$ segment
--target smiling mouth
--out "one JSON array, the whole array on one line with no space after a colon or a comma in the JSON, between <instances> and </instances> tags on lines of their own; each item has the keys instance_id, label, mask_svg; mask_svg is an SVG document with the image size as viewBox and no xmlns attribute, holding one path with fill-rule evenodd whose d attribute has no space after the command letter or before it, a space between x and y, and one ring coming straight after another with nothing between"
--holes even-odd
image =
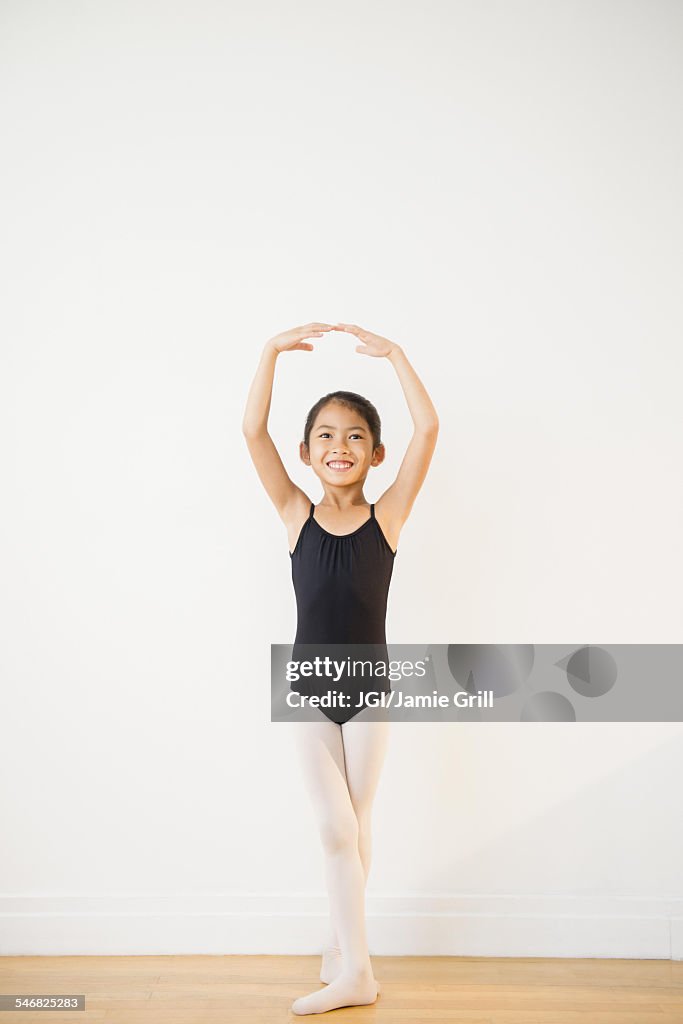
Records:
<instances>
[{"instance_id":1,"label":"smiling mouth","mask_svg":"<svg viewBox=\"0 0 683 1024\"><path fill-rule=\"evenodd\" d=\"M353 463L346 460L333 460L327 463L328 468L337 471L345 471L353 467Z\"/></svg>"}]
</instances>

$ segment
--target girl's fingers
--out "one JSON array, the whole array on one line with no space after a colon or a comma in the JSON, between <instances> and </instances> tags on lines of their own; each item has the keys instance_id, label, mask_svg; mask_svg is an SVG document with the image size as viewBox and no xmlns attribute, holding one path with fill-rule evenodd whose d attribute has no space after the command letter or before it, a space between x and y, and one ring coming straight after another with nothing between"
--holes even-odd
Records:
<instances>
[{"instance_id":1,"label":"girl's fingers","mask_svg":"<svg viewBox=\"0 0 683 1024\"><path fill-rule=\"evenodd\" d=\"M333 329L331 328L327 328L323 325L309 325L309 326L298 328L297 333L302 337L307 337L315 335L319 336L327 330Z\"/></svg>"},{"instance_id":2,"label":"girl's fingers","mask_svg":"<svg viewBox=\"0 0 683 1024\"><path fill-rule=\"evenodd\" d=\"M353 334L361 340L364 341L367 337L371 337L370 333L356 325L350 324L340 324L337 329Z\"/></svg>"}]
</instances>

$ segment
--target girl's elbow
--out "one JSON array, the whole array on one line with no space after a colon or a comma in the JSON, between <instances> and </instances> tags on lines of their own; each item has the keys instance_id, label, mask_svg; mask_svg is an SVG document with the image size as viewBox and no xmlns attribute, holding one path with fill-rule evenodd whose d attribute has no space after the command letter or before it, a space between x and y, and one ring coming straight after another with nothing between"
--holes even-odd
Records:
<instances>
[{"instance_id":1,"label":"girl's elbow","mask_svg":"<svg viewBox=\"0 0 683 1024\"><path fill-rule=\"evenodd\" d=\"M264 431L263 425L251 423L247 421L243 421L242 426L242 432L246 439L260 436Z\"/></svg>"}]
</instances>

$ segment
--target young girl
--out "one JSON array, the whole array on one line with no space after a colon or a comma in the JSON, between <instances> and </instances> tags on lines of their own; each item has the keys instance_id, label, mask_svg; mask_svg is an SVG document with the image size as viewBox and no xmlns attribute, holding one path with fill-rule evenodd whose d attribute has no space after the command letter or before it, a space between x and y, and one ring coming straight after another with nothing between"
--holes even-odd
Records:
<instances>
[{"instance_id":1,"label":"young girl","mask_svg":"<svg viewBox=\"0 0 683 1024\"><path fill-rule=\"evenodd\" d=\"M438 417L428 394L400 346L353 324L311 323L280 334L267 341L249 394L242 427L255 468L287 531L298 617L296 644L385 643L384 622L389 584L399 535L426 476L438 435ZM379 991L368 953L364 913L364 892L370 864L370 814L388 739L388 721L355 720L358 711L321 712L319 721L297 722L297 750L314 807L323 844L332 929L323 957L320 979L328 986L293 1001L292 1012L303 1015L374 1002ZM385 455L377 411L368 400L351 392L334 392L321 398L308 414L299 454L322 484L323 496L317 507L288 476L267 428L276 360L284 352L314 350L307 338L318 338L330 331L348 332L360 339L356 352L389 360L398 375L415 429L394 482L374 505L368 505L363 492L370 468L380 465ZM298 692L311 692L297 683Z\"/></svg>"}]
</instances>

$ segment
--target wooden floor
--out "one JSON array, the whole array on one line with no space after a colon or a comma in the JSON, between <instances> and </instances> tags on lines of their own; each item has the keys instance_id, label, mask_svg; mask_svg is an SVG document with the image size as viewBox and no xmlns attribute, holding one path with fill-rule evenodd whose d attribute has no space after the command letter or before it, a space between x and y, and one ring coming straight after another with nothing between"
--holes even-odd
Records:
<instances>
[{"instance_id":1,"label":"wooden floor","mask_svg":"<svg viewBox=\"0 0 683 1024\"><path fill-rule=\"evenodd\" d=\"M327 1014L309 1015L307 1019L363 1024L374 1021L386 1024L420 1024L424 1022L454 1022L470 1024L683 1024L683 962L660 960L439 957L371 957L382 992L373 1006L341 1008ZM2 1024L15 1020L83 1024L91 1020L121 1024L258 1024L305 1019L290 1012L293 999L319 988L320 957L282 956L197 956L120 956L0 957L0 992L15 994L86 994L86 1012L2 1012Z\"/></svg>"}]
</instances>

